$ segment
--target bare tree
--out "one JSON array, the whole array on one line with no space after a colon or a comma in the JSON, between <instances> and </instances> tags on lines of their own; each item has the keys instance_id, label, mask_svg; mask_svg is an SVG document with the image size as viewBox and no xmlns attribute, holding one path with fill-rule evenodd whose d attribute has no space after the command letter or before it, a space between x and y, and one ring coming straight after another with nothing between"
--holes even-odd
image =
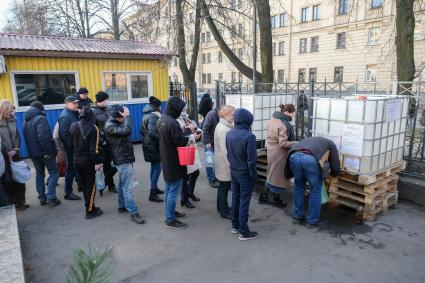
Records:
<instances>
[{"instance_id":1,"label":"bare tree","mask_svg":"<svg viewBox=\"0 0 425 283\"><path fill-rule=\"evenodd\" d=\"M396 39L397 61L397 73L399 81L411 81L415 78L415 74L414 49L414 33L415 25L414 4L415 0L396 0L396 32L397 30Z\"/></svg>"}]
</instances>

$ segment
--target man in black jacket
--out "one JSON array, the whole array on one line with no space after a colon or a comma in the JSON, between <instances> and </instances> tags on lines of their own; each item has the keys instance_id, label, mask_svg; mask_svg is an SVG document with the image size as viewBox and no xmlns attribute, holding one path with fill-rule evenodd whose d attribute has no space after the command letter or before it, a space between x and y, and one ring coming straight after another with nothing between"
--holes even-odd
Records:
<instances>
[{"instance_id":1,"label":"man in black jacket","mask_svg":"<svg viewBox=\"0 0 425 283\"><path fill-rule=\"evenodd\" d=\"M180 166L178 156L177 147L183 147L187 145L189 139L183 135L183 132L179 124L176 119L179 117L186 104L180 97L171 97L168 101L165 112L161 117L158 122L160 153L161 161L163 169L163 176L166 183L164 199L166 214L166 226L174 228L186 228L188 225L176 219L176 217L184 217L185 215L176 211L175 212L176 200L182 185L182 181L186 175L186 166Z\"/></svg>"},{"instance_id":2,"label":"man in black jacket","mask_svg":"<svg viewBox=\"0 0 425 283\"><path fill-rule=\"evenodd\" d=\"M205 119L204 119L202 128L203 132L203 140L205 147L205 152L210 151L214 151L214 135L215 129L219 121L219 117L218 113L220 109L216 108L210 111L209 111ZM216 178L214 171L214 167L206 167L207 176L210 186L214 188L218 188L219 184Z\"/></svg>"},{"instance_id":3,"label":"man in black jacket","mask_svg":"<svg viewBox=\"0 0 425 283\"><path fill-rule=\"evenodd\" d=\"M84 87L82 87L78 90L77 95L78 105L78 109L82 109L85 106L89 106L94 102L88 97L89 93L88 89Z\"/></svg>"},{"instance_id":4,"label":"man in black jacket","mask_svg":"<svg viewBox=\"0 0 425 283\"><path fill-rule=\"evenodd\" d=\"M331 176L338 176L340 168L339 154L336 145L329 139L322 137L309 137L304 139L292 147L288 155L288 161L286 162L285 175L288 179L295 177L293 218L300 223L304 222L304 199L306 182L310 184L309 207L306 222L308 227L327 227L327 222L320 220L321 200L321 195L323 183L329 174L329 170Z\"/></svg>"},{"instance_id":5,"label":"man in black jacket","mask_svg":"<svg viewBox=\"0 0 425 283\"><path fill-rule=\"evenodd\" d=\"M117 188L118 194L118 212L123 213L127 211L129 212L133 221L138 224L142 224L146 221L140 216L137 205L132 195L133 184L132 184L134 172L133 169L133 164L135 160L133 145L131 142L132 124L130 114L128 108L121 105L114 105L111 112L111 116L105 124L105 132L108 144L111 148L114 165L117 167L119 176L119 183Z\"/></svg>"},{"instance_id":6,"label":"man in black jacket","mask_svg":"<svg viewBox=\"0 0 425 283\"><path fill-rule=\"evenodd\" d=\"M161 169L158 134L157 124L158 120L161 116L160 109L161 105L161 101L152 96L148 98L150 103L145 106L143 110L143 115L142 124L140 132L143 138L143 145L142 145L144 156L145 161L151 163L150 178L151 186L149 200L153 202L163 202L163 200L159 198L158 194L162 194L164 192L159 189L157 184L159 177L161 173Z\"/></svg>"},{"instance_id":7,"label":"man in black jacket","mask_svg":"<svg viewBox=\"0 0 425 283\"><path fill-rule=\"evenodd\" d=\"M86 213L86 219L91 219L98 216L104 213L101 209L95 206L94 201L96 190L95 180L96 170L101 170L99 162L97 158L98 150L99 131L94 124L94 117L89 105L82 108L80 115L80 121L73 123L70 128L70 139L74 154L73 165L79 180L81 188L82 188L85 201Z\"/></svg>"},{"instance_id":8,"label":"man in black jacket","mask_svg":"<svg viewBox=\"0 0 425 283\"><path fill-rule=\"evenodd\" d=\"M60 115L58 120L59 128L59 136L65 150L67 159L67 168L65 176L65 199L70 200L80 200L81 198L73 193L73 189L72 187L75 175L73 167L73 152L72 147L70 142L69 131L71 124L79 120L78 113L78 99L74 96L69 96L65 98L65 108ZM76 178L78 184L78 178Z\"/></svg>"},{"instance_id":9,"label":"man in black jacket","mask_svg":"<svg viewBox=\"0 0 425 283\"><path fill-rule=\"evenodd\" d=\"M60 200L56 196L56 186L59 176L59 175L56 163L56 148L47 119L44 112L44 107L42 103L37 101L31 103L30 107L25 114L25 120L23 126L23 132L27 147L29 156L32 160L36 173L36 187L38 194L38 198L41 205L55 206L60 204ZM47 168L49 175L47 182L48 186L47 195L45 189L45 169Z\"/></svg>"},{"instance_id":10,"label":"man in black jacket","mask_svg":"<svg viewBox=\"0 0 425 283\"><path fill-rule=\"evenodd\" d=\"M109 106L109 96L107 92L99 91L96 95L96 104L92 105L92 109L94 116L95 120L95 124L99 131L99 152L100 158L103 162L103 170L105 177L105 187L107 186L109 191L116 193L116 189L113 178L117 171L117 169L111 165L112 159L112 153L110 147L107 142L104 130L105 125L106 121L111 117L110 112L111 110ZM103 189L99 192L103 195Z\"/></svg>"}]
</instances>

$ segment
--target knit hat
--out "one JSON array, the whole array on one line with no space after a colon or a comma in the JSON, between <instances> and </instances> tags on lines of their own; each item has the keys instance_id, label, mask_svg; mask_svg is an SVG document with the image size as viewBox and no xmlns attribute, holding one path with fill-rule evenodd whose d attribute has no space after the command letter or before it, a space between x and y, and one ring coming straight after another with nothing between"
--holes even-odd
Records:
<instances>
[{"instance_id":1,"label":"knit hat","mask_svg":"<svg viewBox=\"0 0 425 283\"><path fill-rule=\"evenodd\" d=\"M119 113L122 113L124 111L124 107L122 105L118 104L117 105L113 105L111 111L111 116L114 118L119 118L123 116Z\"/></svg>"},{"instance_id":2,"label":"knit hat","mask_svg":"<svg viewBox=\"0 0 425 283\"><path fill-rule=\"evenodd\" d=\"M156 107L161 107L161 103L162 104L160 100L157 98L153 96L150 96L149 99L149 103Z\"/></svg>"},{"instance_id":3,"label":"knit hat","mask_svg":"<svg viewBox=\"0 0 425 283\"><path fill-rule=\"evenodd\" d=\"M83 87L82 87L78 90L78 94L88 94L89 92L87 88Z\"/></svg>"},{"instance_id":4,"label":"knit hat","mask_svg":"<svg viewBox=\"0 0 425 283\"><path fill-rule=\"evenodd\" d=\"M32 103L31 101L30 107L34 107L42 111L46 110L45 109L43 104L39 101L33 101Z\"/></svg>"},{"instance_id":5,"label":"knit hat","mask_svg":"<svg viewBox=\"0 0 425 283\"><path fill-rule=\"evenodd\" d=\"M109 99L109 94L103 91L98 91L100 92L97 92L95 96L96 100L96 102L101 102L107 99Z\"/></svg>"}]
</instances>

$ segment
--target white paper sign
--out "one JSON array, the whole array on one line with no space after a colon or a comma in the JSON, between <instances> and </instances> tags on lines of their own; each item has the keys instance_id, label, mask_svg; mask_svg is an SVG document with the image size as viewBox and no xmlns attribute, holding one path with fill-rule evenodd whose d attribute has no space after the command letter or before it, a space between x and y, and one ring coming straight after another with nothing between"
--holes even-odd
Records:
<instances>
[{"instance_id":1,"label":"white paper sign","mask_svg":"<svg viewBox=\"0 0 425 283\"><path fill-rule=\"evenodd\" d=\"M253 114L254 114L254 96L252 95L243 95L241 96L242 104L242 108L243 108L249 111Z\"/></svg>"},{"instance_id":2,"label":"white paper sign","mask_svg":"<svg viewBox=\"0 0 425 283\"><path fill-rule=\"evenodd\" d=\"M401 117L401 99L388 99L386 102L386 121L390 121L399 120Z\"/></svg>"},{"instance_id":3,"label":"white paper sign","mask_svg":"<svg viewBox=\"0 0 425 283\"><path fill-rule=\"evenodd\" d=\"M341 150L341 136L332 134L330 133L315 133L316 136L324 137L329 139L333 141L335 144L339 153Z\"/></svg>"},{"instance_id":4,"label":"white paper sign","mask_svg":"<svg viewBox=\"0 0 425 283\"><path fill-rule=\"evenodd\" d=\"M342 144L341 149L341 153L360 157L362 156L363 148L364 125L352 124L344 124L343 127Z\"/></svg>"},{"instance_id":5,"label":"white paper sign","mask_svg":"<svg viewBox=\"0 0 425 283\"><path fill-rule=\"evenodd\" d=\"M345 156L344 159L344 163L343 167L347 169L348 171L352 170L357 171L360 169L360 158L354 157Z\"/></svg>"},{"instance_id":6,"label":"white paper sign","mask_svg":"<svg viewBox=\"0 0 425 283\"><path fill-rule=\"evenodd\" d=\"M226 95L226 105L228 105L232 106L236 108L240 108L241 106L241 96L239 95Z\"/></svg>"}]
</instances>

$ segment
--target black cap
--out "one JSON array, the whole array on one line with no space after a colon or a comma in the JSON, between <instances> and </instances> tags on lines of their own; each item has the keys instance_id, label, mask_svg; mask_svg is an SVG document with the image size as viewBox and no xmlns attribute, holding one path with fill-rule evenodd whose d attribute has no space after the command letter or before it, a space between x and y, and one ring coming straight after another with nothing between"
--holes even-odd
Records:
<instances>
[{"instance_id":1,"label":"black cap","mask_svg":"<svg viewBox=\"0 0 425 283\"><path fill-rule=\"evenodd\" d=\"M119 118L123 116L120 114L124 111L124 107L122 105L118 104L117 105L113 105L111 111L111 116L115 118Z\"/></svg>"},{"instance_id":2,"label":"black cap","mask_svg":"<svg viewBox=\"0 0 425 283\"><path fill-rule=\"evenodd\" d=\"M34 107L42 111L46 110L45 109L43 104L39 101L33 101L32 103L31 101L30 107Z\"/></svg>"},{"instance_id":3,"label":"black cap","mask_svg":"<svg viewBox=\"0 0 425 283\"><path fill-rule=\"evenodd\" d=\"M83 87L82 87L78 90L78 94L88 94L89 92L87 88Z\"/></svg>"},{"instance_id":4,"label":"black cap","mask_svg":"<svg viewBox=\"0 0 425 283\"><path fill-rule=\"evenodd\" d=\"M79 101L77 97L73 96L68 96L66 97L64 102L67 103L74 102L72 103L77 103Z\"/></svg>"},{"instance_id":5,"label":"black cap","mask_svg":"<svg viewBox=\"0 0 425 283\"><path fill-rule=\"evenodd\" d=\"M96 102L101 102L107 99L109 99L109 94L103 91L98 91L100 92L97 92L95 96L96 98Z\"/></svg>"},{"instance_id":6,"label":"black cap","mask_svg":"<svg viewBox=\"0 0 425 283\"><path fill-rule=\"evenodd\" d=\"M162 103L159 99L153 96L150 96L149 99L149 103L156 107L160 107Z\"/></svg>"}]
</instances>

